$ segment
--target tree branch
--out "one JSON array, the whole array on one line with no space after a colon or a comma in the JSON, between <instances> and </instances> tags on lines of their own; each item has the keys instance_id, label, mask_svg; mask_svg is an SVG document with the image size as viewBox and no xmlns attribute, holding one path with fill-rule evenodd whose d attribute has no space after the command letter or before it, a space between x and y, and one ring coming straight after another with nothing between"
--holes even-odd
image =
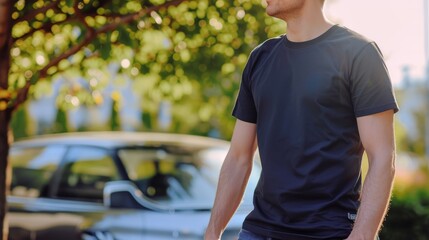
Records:
<instances>
[{"instance_id":1,"label":"tree branch","mask_svg":"<svg viewBox=\"0 0 429 240\"><path fill-rule=\"evenodd\" d=\"M44 67L39 71L37 75L33 76L29 81L28 79L25 85L25 86L18 91L17 96L13 104L12 108L15 109L22 103L27 99L29 87L36 82L34 79L41 79L46 78L47 74L47 72L51 67L56 66L63 60L71 56L81 50L84 46L88 45L91 41L97 37L97 36L94 32L88 31L87 34L83 40L79 43L63 53L52 60Z\"/></svg>"},{"instance_id":2,"label":"tree branch","mask_svg":"<svg viewBox=\"0 0 429 240\"><path fill-rule=\"evenodd\" d=\"M114 14L98 15L103 16L108 18L113 19L111 24L107 24L96 31L97 34L107 32L113 30L118 26L123 24L127 24L140 18L148 13L164 8L172 6L176 6L183 2L187 1L189 0L177 0L173 1L167 2L161 5L153 6L131 14L127 14L125 15L112 13ZM70 15L65 19L61 21L53 23L49 22L36 29L32 29L28 32L19 37L13 38L13 43L19 40L25 39L30 36L36 32L40 30L47 32L54 25L74 20L78 20L84 24L89 30L94 29L89 26L84 19L87 16L95 16L99 14L88 13L90 14L83 14L78 10L75 15L71 16Z\"/></svg>"},{"instance_id":3,"label":"tree branch","mask_svg":"<svg viewBox=\"0 0 429 240\"><path fill-rule=\"evenodd\" d=\"M50 22L44 23L41 27L37 28L33 28L28 32L18 37L14 38L13 39L12 41L13 43L19 40L21 40L25 39L33 34L38 31L43 31L47 32L50 31L51 27L55 25L60 24L71 21L72 21L78 18L74 15L73 16L69 15L68 15L66 19L54 23Z\"/></svg>"},{"instance_id":4,"label":"tree branch","mask_svg":"<svg viewBox=\"0 0 429 240\"><path fill-rule=\"evenodd\" d=\"M25 39L33 34L38 31L42 31L41 30L46 32L50 30L53 25L57 24L58 23L54 23L48 22L50 23L46 23L39 28L32 28L31 30L24 34L18 37L14 38L13 37L13 42L15 42L22 39Z\"/></svg>"},{"instance_id":5,"label":"tree branch","mask_svg":"<svg viewBox=\"0 0 429 240\"><path fill-rule=\"evenodd\" d=\"M189 0L174 0L164 3L165 4L150 7L131 14L115 18L112 23L104 25L104 26L96 30L97 34L106 32L111 31L115 29L120 25L128 24L132 22L137 20L147 14L161 9L166 8L173 6L177 6L183 2L188 1Z\"/></svg>"},{"instance_id":6,"label":"tree branch","mask_svg":"<svg viewBox=\"0 0 429 240\"><path fill-rule=\"evenodd\" d=\"M87 45L98 36L94 32L90 31L88 31L84 39L78 44L74 46L62 54L50 61L46 66L41 69L39 73L39 77L43 79L47 76L47 72L50 68L59 64L59 62L73 55L79 51L85 46Z\"/></svg>"},{"instance_id":7,"label":"tree branch","mask_svg":"<svg viewBox=\"0 0 429 240\"><path fill-rule=\"evenodd\" d=\"M52 67L56 66L63 60L73 55L79 51L84 47L93 41L99 34L104 33L111 31L115 29L120 25L128 24L154 11L157 11L161 9L179 5L180 4L188 0L173 0L160 5L150 7L134 13L132 14L116 18L111 24L107 24L100 28L95 30L92 28L90 28L85 37L80 43L74 46L65 52L53 59L35 75L31 79L26 82L25 86L18 91L16 99L13 103L12 108L15 109L27 99L28 93L30 86L36 82L34 79L44 79L47 75L47 71Z\"/></svg>"},{"instance_id":8,"label":"tree branch","mask_svg":"<svg viewBox=\"0 0 429 240\"><path fill-rule=\"evenodd\" d=\"M37 14L46 12L47 11L58 6L58 2L59 1L55 0L43 7L38 9L35 9L29 12L24 14L23 16L15 20L13 23L14 24L24 21L28 21L33 19Z\"/></svg>"}]
</instances>

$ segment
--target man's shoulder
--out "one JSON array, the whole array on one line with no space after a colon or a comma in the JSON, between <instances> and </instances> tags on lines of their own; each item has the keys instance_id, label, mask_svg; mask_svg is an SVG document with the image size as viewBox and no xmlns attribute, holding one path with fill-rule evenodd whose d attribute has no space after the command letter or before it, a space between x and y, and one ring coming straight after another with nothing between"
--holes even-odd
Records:
<instances>
[{"instance_id":1,"label":"man's shoulder","mask_svg":"<svg viewBox=\"0 0 429 240\"><path fill-rule=\"evenodd\" d=\"M275 47L283 41L284 34L276 37L270 38L261 43L256 47L254 48L253 52L257 51L266 50L268 49L269 50Z\"/></svg>"},{"instance_id":2,"label":"man's shoulder","mask_svg":"<svg viewBox=\"0 0 429 240\"><path fill-rule=\"evenodd\" d=\"M332 41L339 46L342 45L346 48L350 50L354 50L359 51L369 44L374 43L374 41L366 36L363 35L359 33L344 26L341 26L337 25L338 29L334 35L331 40Z\"/></svg>"},{"instance_id":3,"label":"man's shoulder","mask_svg":"<svg viewBox=\"0 0 429 240\"><path fill-rule=\"evenodd\" d=\"M281 35L277 37L270 38L261 43L253 49L251 53L250 54L250 60L254 61L258 61L262 59L264 59L270 55L274 52L277 52L276 49L283 44L283 35Z\"/></svg>"}]
</instances>

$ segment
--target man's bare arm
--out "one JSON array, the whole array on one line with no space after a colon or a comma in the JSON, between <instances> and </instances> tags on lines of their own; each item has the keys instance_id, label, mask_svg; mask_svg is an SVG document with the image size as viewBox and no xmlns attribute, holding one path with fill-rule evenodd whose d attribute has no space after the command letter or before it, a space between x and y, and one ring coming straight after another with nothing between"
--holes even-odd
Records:
<instances>
[{"instance_id":1,"label":"man's bare arm","mask_svg":"<svg viewBox=\"0 0 429 240\"><path fill-rule=\"evenodd\" d=\"M215 240L220 239L221 235L227 224L233 215L240 203L251 172L253 162L253 158L256 148L256 125L239 120L237 120L233 134L229 151L222 166L215 200L211 215L210 221L205 236L205 240Z\"/></svg>"},{"instance_id":2,"label":"man's bare arm","mask_svg":"<svg viewBox=\"0 0 429 240\"><path fill-rule=\"evenodd\" d=\"M361 198L361 205L358 211L357 218L351 234L348 239L351 240L373 240L377 234L384 219L390 199L394 176L395 168L395 146L393 122L393 110L383 112L358 118L357 120L360 136L364 147L368 157L369 165L368 173L363 186Z\"/></svg>"}]
</instances>

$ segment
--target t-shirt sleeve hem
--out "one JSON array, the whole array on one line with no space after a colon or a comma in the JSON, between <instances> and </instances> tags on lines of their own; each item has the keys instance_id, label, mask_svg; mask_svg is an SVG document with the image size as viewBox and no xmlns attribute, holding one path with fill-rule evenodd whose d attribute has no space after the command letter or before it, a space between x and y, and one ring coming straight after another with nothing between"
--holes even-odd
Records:
<instances>
[{"instance_id":1,"label":"t-shirt sleeve hem","mask_svg":"<svg viewBox=\"0 0 429 240\"><path fill-rule=\"evenodd\" d=\"M398 113L399 109L395 101L391 103L380 106L363 109L355 111L355 115L356 117L360 117L374 114L393 109L395 114L397 111Z\"/></svg>"},{"instance_id":2,"label":"t-shirt sleeve hem","mask_svg":"<svg viewBox=\"0 0 429 240\"><path fill-rule=\"evenodd\" d=\"M255 124L257 123L256 119L255 119L251 117L242 116L235 113L231 114L237 119L238 119L242 121Z\"/></svg>"}]
</instances>

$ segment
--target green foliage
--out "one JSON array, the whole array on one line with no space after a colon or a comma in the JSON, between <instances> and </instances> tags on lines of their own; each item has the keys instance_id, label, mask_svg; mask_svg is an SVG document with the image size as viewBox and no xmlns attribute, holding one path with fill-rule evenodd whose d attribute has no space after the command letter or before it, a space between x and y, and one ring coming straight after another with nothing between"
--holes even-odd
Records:
<instances>
[{"instance_id":1,"label":"green foliage","mask_svg":"<svg viewBox=\"0 0 429 240\"><path fill-rule=\"evenodd\" d=\"M12 61L9 78L11 90L15 91L23 86L26 80L37 79L39 72L51 61L77 46L93 33L99 35L74 54L48 69L48 81L60 74L69 79L83 77L91 83L87 87L76 84L64 85L58 96L58 107L65 109L88 104L97 104L101 101L96 99L113 78L107 66L114 63L120 66L116 74L134 79L133 89L141 98L144 115L143 128L156 128L157 124L152 123L158 113L158 107L161 102L166 101L171 102L173 121L170 131L185 132L206 135L214 129L220 131L223 138L229 138L232 131L234 120L230 115L240 82L240 77L250 51L265 39L278 35L286 30L284 24L266 16L264 8L259 0L211 0L185 1L177 6L172 6L148 13L130 24L121 24L108 31L97 33L124 17L142 10L164 4L169 1L159 0L145 1L131 0L125 1L113 0L109 1L93 0L74 1L62 0L58 1L56 6L49 8L55 2L39 0L31 4L28 0L17 0L12 17L16 22L12 30L15 41L11 49ZM30 95L36 97L41 94L37 88L30 88Z\"/></svg>"},{"instance_id":2,"label":"green foliage","mask_svg":"<svg viewBox=\"0 0 429 240\"><path fill-rule=\"evenodd\" d=\"M68 126L67 115L65 111L61 108L59 108L56 115L54 128L53 131L55 133L61 133L68 132Z\"/></svg>"},{"instance_id":3,"label":"green foliage","mask_svg":"<svg viewBox=\"0 0 429 240\"><path fill-rule=\"evenodd\" d=\"M143 125L143 130L148 130L153 129L152 117L149 113L145 112L143 112L141 118Z\"/></svg>"},{"instance_id":4,"label":"green foliage","mask_svg":"<svg viewBox=\"0 0 429 240\"><path fill-rule=\"evenodd\" d=\"M24 107L20 107L15 113L12 118L10 125L11 130L12 128L13 134L15 139L19 139L27 136L28 134L28 114L25 108Z\"/></svg>"},{"instance_id":5,"label":"green foliage","mask_svg":"<svg viewBox=\"0 0 429 240\"><path fill-rule=\"evenodd\" d=\"M395 135L397 144L396 144L398 152L406 152L413 153L420 156L425 156L425 136L424 131L426 122L425 115L424 105L423 103L419 109L415 109L409 113L414 120L415 120L416 128L419 129L417 136L410 137L407 133L410 129L407 129L398 121L395 122ZM417 87L417 89L407 89L409 90L398 89L395 92L395 94L399 103L406 103L410 93L411 94L419 96L426 96L425 87Z\"/></svg>"},{"instance_id":6,"label":"green foliage","mask_svg":"<svg viewBox=\"0 0 429 240\"><path fill-rule=\"evenodd\" d=\"M140 51L136 53L135 58L144 64L144 71L157 78L156 82L149 92L142 92L146 102L159 102L166 99L172 102L174 124L173 131L186 132L205 135L213 128L220 130L223 137L229 137L232 130L234 120L230 116L239 84L242 70L252 49L267 38L280 33L285 27L280 23L266 17L265 12L259 1L193 1L158 13L163 22L158 26L162 31L155 30L136 33L148 36L142 38ZM155 47L158 51L152 54L151 48L145 46L154 47L150 42L150 35L156 36L158 43ZM155 25L150 20L146 25ZM153 66L147 68L148 64Z\"/></svg>"},{"instance_id":7,"label":"green foliage","mask_svg":"<svg viewBox=\"0 0 429 240\"><path fill-rule=\"evenodd\" d=\"M120 128L119 114L118 109L118 101L114 99L112 104L110 120L109 122L110 124L110 130L115 131L119 130Z\"/></svg>"},{"instance_id":8,"label":"green foliage","mask_svg":"<svg viewBox=\"0 0 429 240\"><path fill-rule=\"evenodd\" d=\"M428 239L429 219L429 186L421 186L419 187L414 187L409 189L405 192L394 194L391 204L389 212L380 234L380 239L399 240L407 239L424 240Z\"/></svg>"}]
</instances>

